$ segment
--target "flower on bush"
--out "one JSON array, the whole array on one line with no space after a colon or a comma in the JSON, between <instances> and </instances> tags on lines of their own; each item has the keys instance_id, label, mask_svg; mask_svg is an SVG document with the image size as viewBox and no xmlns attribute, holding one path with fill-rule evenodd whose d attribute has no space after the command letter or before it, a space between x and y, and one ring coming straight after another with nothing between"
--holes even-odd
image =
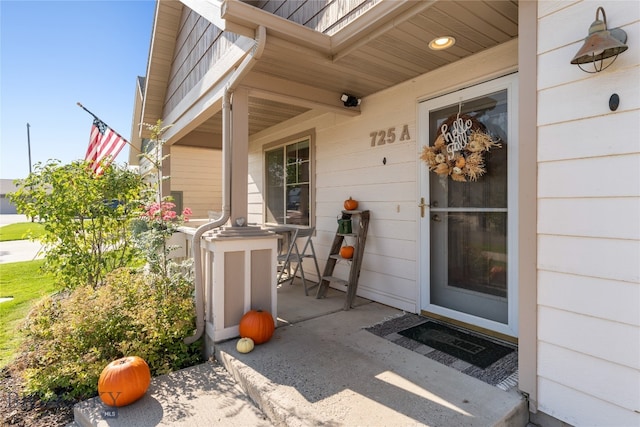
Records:
<instances>
[{"instance_id":1,"label":"flower on bush","mask_svg":"<svg viewBox=\"0 0 640 427\"><path fill-rule=\"evenodd\" d=\"M144 212L142 215L143 219L160 227L167 226L174 224L178 221L182 221L187 222L192 214L191 209L187 207L182 211L182 215L178 216L174 209L176 205L173 203L168 201L164 201L159 203L157 202L152 203L146 207Z\"/></svg>"},{"instance_id":2,"label":"flower on bush","mask_svg":"<svg viewBox=\"0 0 640 427\"><path fill-rule=\"evenodd\" d=\"M167 245L167 241L178 228L179 226L188 221L192 213L191 208L185 208L179 216L176 212L174 203L169 201L163 201L159 202L152 202L146 206L138 219L133 222L133 235L136 246L145 254L147 263L151 272L157 273L167 276L169 272L169 256L170 252L178 248Z\"/></svg>"}]
</instances>

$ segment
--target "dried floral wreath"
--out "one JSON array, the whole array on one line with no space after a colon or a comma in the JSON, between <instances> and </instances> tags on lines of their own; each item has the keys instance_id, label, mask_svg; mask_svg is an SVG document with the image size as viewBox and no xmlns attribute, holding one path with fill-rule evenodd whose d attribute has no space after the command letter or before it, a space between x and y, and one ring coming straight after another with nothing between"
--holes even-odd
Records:
<instances>
[{"instance_id":1,"label":"dried floral wreath","mask_svg":"<svg viewBox=\"0 0 640 427\"><path fill-rule=\"evenodd\" d=\"M486 172L484 154L492 148L501 148L501 144L492 137L482 123L468 115L455 115L448 118L438 131L435 142L432 146L424 146L420 159L426 163L430 170L444 177L449 176L452 180L462 182L475 181Z\"/></svg>"}]
</instances>

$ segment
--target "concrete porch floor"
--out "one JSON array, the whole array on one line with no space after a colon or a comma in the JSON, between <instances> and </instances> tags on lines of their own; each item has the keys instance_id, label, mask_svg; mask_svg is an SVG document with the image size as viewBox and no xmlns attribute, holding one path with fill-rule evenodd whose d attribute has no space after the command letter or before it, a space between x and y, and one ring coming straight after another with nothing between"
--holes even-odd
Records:
<instances>
[{"instance_id":1,"label":"concrete porch floor","mask_svg":"<svg viewBox=\"0 0 640 427\"><path fill-rule=\"evenodd\" d=\"M326 299L315 300L315 288L306 298L300 283L283 285L278 291L278 310L279 326L270 342L258 346L249 354L240 354L235 349L236 339L216 344L216 362L210 362L154 379L149 391L140 401L118 410L117 417L105 418L105 406L94 399L78 404L75 409L76 426L259 426L263 425L292 426L332 425L337 426L526 426L528 418L526 402L514 390L506 392L367 332L364 328L400 315L401 311L360 298L356 302L356 307L349 311L342 311L345 293L331 289Z\"/></svg>"}]
</instances>

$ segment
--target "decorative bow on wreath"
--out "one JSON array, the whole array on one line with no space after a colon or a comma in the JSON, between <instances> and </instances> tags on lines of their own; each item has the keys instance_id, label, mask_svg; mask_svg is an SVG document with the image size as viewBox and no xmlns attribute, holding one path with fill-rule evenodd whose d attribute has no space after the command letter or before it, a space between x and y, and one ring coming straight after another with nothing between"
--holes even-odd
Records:
<instances>
[{"instance_id":1,"label":"decorative bow on wreath","mask_svg":"<svg viewBox=\"0 0 640 427\"><path fill-rule=\"evenodd\" d=\"M452 180L462 182L475 181L486 172L484 154L492 148L501 148L501 144L492 137L482 123L468 115L457 115L448 118L438 131L435 142L432 146L424 146L420 157L428 166L430 170L442 176L450 176Z\"/></svg>"}]
</instances>

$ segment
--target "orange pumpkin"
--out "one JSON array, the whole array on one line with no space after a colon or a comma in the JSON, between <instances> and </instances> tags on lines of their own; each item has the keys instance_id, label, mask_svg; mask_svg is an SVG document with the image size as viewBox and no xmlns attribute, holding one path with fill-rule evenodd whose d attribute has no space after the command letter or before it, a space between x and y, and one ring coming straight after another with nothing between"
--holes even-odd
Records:
<instances>
[{"instance_id":1,"label":"orange pumpkin","mask_svg":"<svg viewBox=\"0 0 640 427\"><path fill-rule=\"evenodd\" d=\"M340 250L340 256L343 258L350 259L353 257L354 251L354 247L352 246L342 246Z\"/></svg>"},{"instance_id":2,"label":"orange pumpkin","mask_svg":"<svg viewBox=\"0 0 640 427\"><path fill-rule=\"evenodd\" d=\"M98 381L98 391L100 398L106 405L118 407L126 406L140 399L146 392L150 384L151 378L149 366L143 359L137 356L130 356L121 358L110 363L103 369Z\"/></svg>"},{"instance_id":3,"label":"orange pumpkin","mask_svg":"<svg viewBox=\"0 0 640 427\"><path fill-rule=\"evenodd\" d=\"M356 210L358 207L358 201L355 200L350 197L350 198L344 201L344 206L345 210Z\"/></svg>"},{"instance_id":4,"label":"orange pumpkin","mask_svg":"<svg viewBox=\"0 0 640 427\"><path fill-rule=\"evenodd\" d=\"M275 328L273 317L268 311L258 310L251 310L244 314L239 323L239 333L241 338L251 338L256 345L264 343L270 340L274 332Z\"/></svg>"}]
</instances>

